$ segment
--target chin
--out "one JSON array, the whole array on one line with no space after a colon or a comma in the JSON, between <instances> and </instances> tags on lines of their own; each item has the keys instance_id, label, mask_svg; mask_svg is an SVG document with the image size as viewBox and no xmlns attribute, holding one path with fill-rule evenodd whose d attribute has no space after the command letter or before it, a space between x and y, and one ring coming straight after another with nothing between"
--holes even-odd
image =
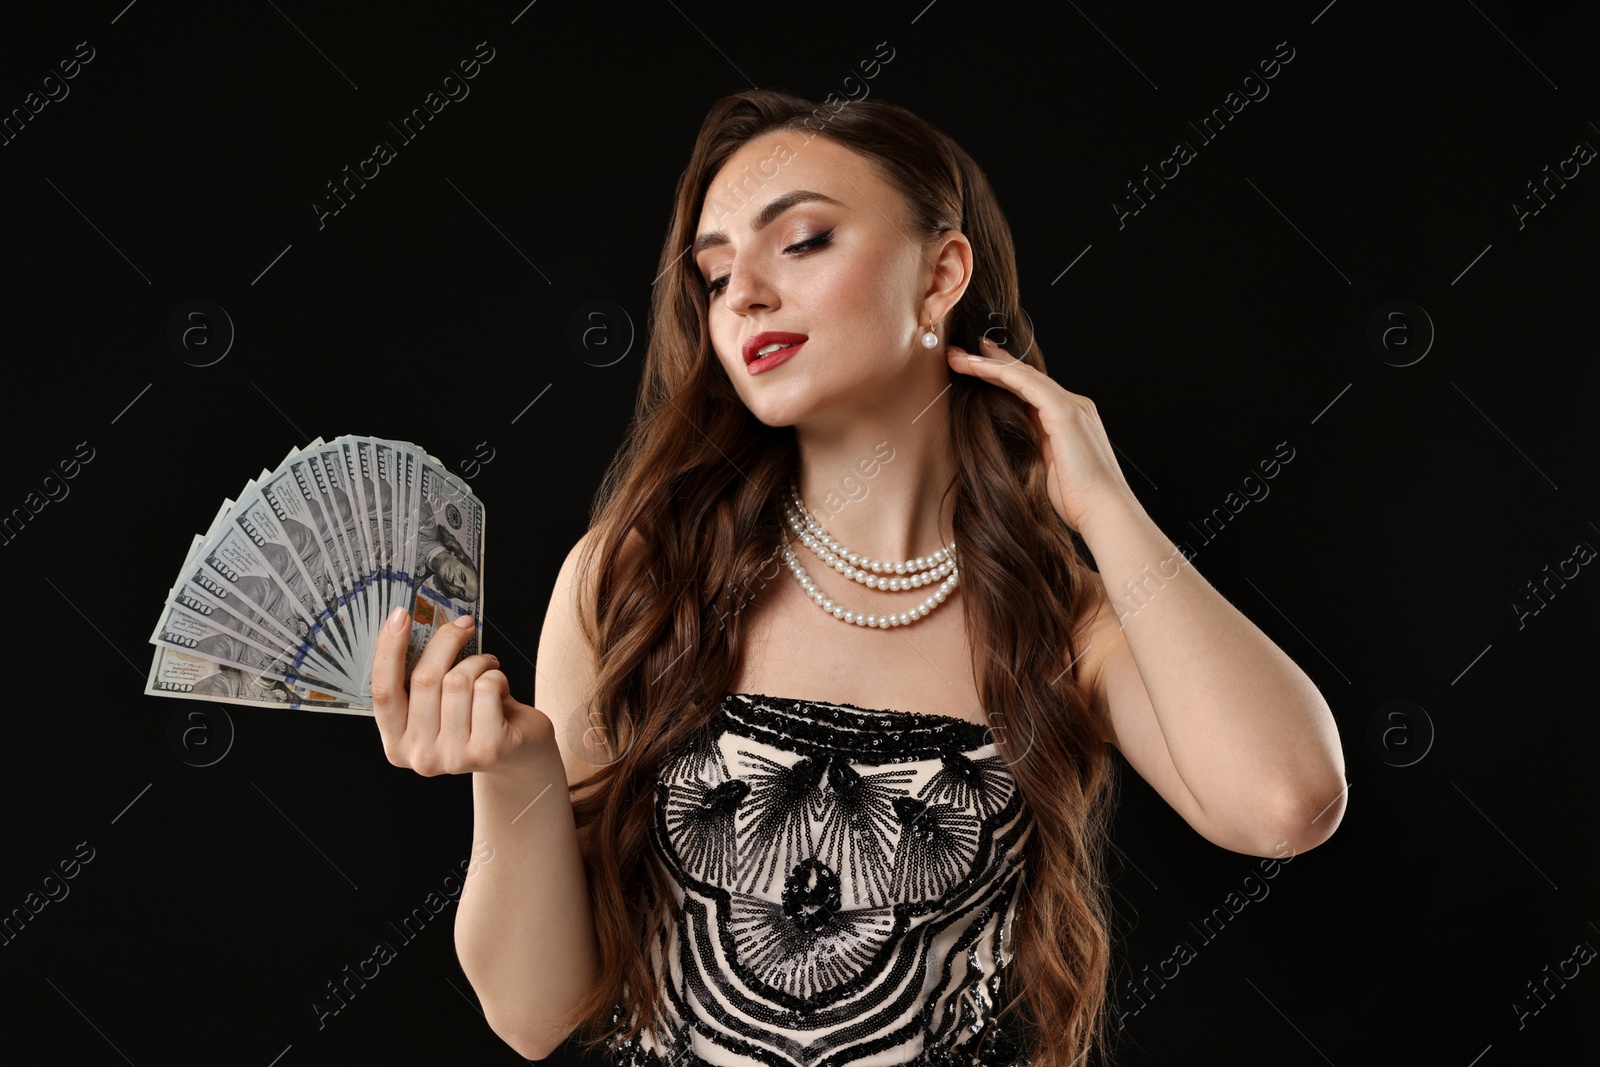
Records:
<instances>
[{"instance_id":1,"label":"chin","mask_svg":"<svg viewBox=\"0 0 1600 1067\"><path fill-rule=\"evenodd\" d=\"M779 428L792 425L797 421L795 405L781 398L776 397L746 398L740 397L746 409L757 421L770 428ZM801 412L798 417L804 417Z\"/></svg>"},{"instance_id":2,"label":"chin","mask_svg":"<svg viewBox=\"0 0 1600 1067\"><path fill-rule=\"evenodd\" d=\"M778 405L766 404L753 406L747 405L747 409L756 420L770 428L781 428L794 425L797 419L787 416Z\"/></svg>"}]
</instances>

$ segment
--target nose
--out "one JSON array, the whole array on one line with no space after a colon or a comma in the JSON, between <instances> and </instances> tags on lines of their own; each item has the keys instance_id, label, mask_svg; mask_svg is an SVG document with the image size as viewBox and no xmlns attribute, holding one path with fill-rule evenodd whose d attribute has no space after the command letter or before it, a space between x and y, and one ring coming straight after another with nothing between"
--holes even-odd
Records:
<instances>
[{"instance_id":1,"label":"nose","mask_svg":"<svg viewBox=\"0 0 1600 1067\"><path fill-rule=\"evenodd\" d=\"M766 275L750 263L736 261L732 267L723 295L730 309L743 314L757 308L770 310L778 302Z\"/></svg>"}]
</instances>

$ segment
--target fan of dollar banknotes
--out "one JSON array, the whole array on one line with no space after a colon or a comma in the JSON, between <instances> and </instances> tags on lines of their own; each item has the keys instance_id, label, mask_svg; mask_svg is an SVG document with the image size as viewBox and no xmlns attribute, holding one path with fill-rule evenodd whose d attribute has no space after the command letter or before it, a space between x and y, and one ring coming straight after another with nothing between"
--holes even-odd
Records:
<instances>
[{"instance_id":1,"label":"fan of dollar banknotes","mask_svg":"<svg viewBox=\"0 0 1600 1067\"><path fill-rule=\"evenodd\" d=\"M407 606L411 621L406 677L435 629L469 613L478 625L459 658L477 653L482 632L484 508L468 486L423 449L407 442L344 435L326 444L319 438L247 484L236 499L225 500L206 534L196 535L150 640L156 647L145 690L147 694L371 715L370 675L380 626L396 606Z\"/></svg>"}]
</instances>

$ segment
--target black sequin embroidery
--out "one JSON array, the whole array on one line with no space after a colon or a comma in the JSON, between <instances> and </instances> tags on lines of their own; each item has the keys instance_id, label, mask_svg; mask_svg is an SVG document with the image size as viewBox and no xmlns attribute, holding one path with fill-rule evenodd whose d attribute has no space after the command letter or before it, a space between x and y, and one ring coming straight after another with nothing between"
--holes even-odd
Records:
<instances>
[{"instance_id":1,"label":"black sequin embroidery","mask_svg":"<svg viewBox=\"0 0 1600 1067\"><path fill-rule=\"evenodd\" d=\"M740 693L729 694L702 734L665 762L657 787L654 849L674 880L675 921L649 948L671 1012L663 1033L643 1033L613 1049L613 1064L650 1067L762 1063L780 1067L843 1067L863 1063L1027 1065L1026 1050L992 1021L1003 1006L1002 979L1013 958L1012 933L1023 872L1021 851L1035 824L985 725L947 716ZM982 1059L974 1050L987 1032Z\"/></svg>"}]
</instances>

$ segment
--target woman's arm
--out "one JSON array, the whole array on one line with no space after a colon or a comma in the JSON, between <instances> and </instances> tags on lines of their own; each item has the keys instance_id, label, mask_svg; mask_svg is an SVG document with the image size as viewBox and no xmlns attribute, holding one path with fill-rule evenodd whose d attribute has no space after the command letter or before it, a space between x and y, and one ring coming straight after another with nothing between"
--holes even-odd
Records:
<instances>
[{"instance_id":1,"label":"woman's arm","mask_svg":"<svg viewBox=\"0 0 1600 1067\"><path fill-rule=\"evenodd\" d=\"M1326 839L1343 811L1344 769L1336 726L1323 696L1291 660L1205 581L1150 519L1125 481L1094 404L983 336L981 357L947 344L950 367L1016 393L1027 405L1038 437L1051 504L1066 526L1079 532L1099 568L1101 607L1115 606L1131 592L1135 597L1126 610L1102 611L1086 635L1084 668L1104 737L1209 841L1252 855L1276 856L1282 842L1303 851Z\"/></svg>"},{"instance_id":2,"label":"woman's arm","mask_svg":"<svg viewBox=\"0 0 1600 1067\"><path fill-rule=\"evenodd\" d=\"M461 896L456 917L455 945L462 968L480 998L489 1027L526 1059L543 1059L567 1036L554 1028L555 1020L593 987L598 959L589 893L561 757L552 739L519 777L507 777L481 771L473 774L474 840L492 846L492 860L478 865Z\"/></svg>"},{"instance_id":3,"label":"woman's arm","mask_svg":"<svg viewBox=\"0 0 1600 1067\"><path fill-rule=\"evenodd\" d=\"M1091 683L1107 735L1139 773L1208 840L1235 851L1270 857L1282 841L1302 852L1328 839L1343 813L1345 792L1344 763L1335 721L1321 693L1293 661L1205 580L1130 494L1098 498L1078 529L1099 567L1105 608L1090 630Z\"/></svg>"},{"instance_id":4,"label":"woman's arm","mask_svg":"<svg viewBox=\"0 0 1600 1067\"><path fill-rule=\"evenodd\" d=\"M535 704L552 726L530 763L503 775L497 771L473 773L474 840L493 847L493 858L469 881L458 906L455 939L461 966L480 998L490 1027L525 1058L544 1059L569 1035L555 1024L597 982L599 953L590 894L568 789L595 772L582 753L582 710L598 670L597 660L578 623L578 559L590 535L586 534L571 549L556 578L536 655Z\"/></svg>"}]
</instances>

